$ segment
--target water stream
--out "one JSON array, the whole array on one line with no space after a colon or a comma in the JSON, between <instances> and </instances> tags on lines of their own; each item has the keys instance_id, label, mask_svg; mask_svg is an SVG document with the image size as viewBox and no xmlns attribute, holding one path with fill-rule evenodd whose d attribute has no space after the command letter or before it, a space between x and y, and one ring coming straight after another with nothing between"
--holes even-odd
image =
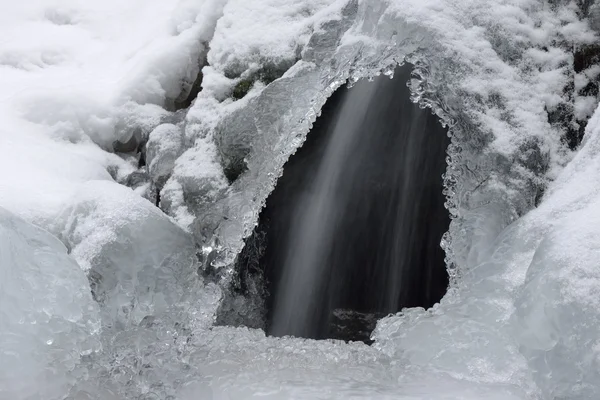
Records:
<instances>
[{"instance_id":1,"label":"water stream","mask_svg":"<svg viewBox=\"0 0 600 400\"><path fill-rule=\"evenodd\" d=\"M354 318L341 310L378 315L396 311L405 306L430 306L439 300L445 291L447 279L439 242L448 225L448 217L443 205L441 174L445 167L446 133L434 116L410 102L406 83L410 76L410 68L406 66L398 70L394 79L380 77L371 82L359 82L350 90L344 88L330 111L330 121L309 135L320 135L318 145L304 144L309 148L302 167L287 166L271 203L280 203L276 207L287 211L270 215L274 221L269 240L271 268L277 270L272 287L270 334L278 336L287 335L317 338L332 336L332 323L337 318Z\"/></svg>"}]
</instances>

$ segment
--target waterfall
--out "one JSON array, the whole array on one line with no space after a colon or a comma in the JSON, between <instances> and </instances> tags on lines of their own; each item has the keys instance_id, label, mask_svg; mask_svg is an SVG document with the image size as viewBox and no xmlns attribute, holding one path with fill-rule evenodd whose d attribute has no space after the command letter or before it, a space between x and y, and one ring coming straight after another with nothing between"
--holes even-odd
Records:
<instances>
[{"instance_id":1,"label":"waterfall","mask_svg":"<svg viewBox=\"0 0 600 400\"><path fill-rule=\"evenodd\" d=\"M374 97L378 84L360 84L345 98L336 122L322 162L318 169L317 177L310 187L312 195L304 198L295 211L291 228L291 236L293 243L287 248L279 292L276 298L272 329L273 335L288 334L299 336L308 335L320 318L317 309L321 307L321 295L326 288L328 252L335 238L335 229L342 215L341 203L351 194L351 185L345 185L341 177L352 151L353 145L361 133L358 128L365 117L367 109L364 105Z\"/></svg>"},{"instance_id":2,"label":"waterfall","mask_svg":"<svg viewBox=\"0 0 600 400\"><path fill-rule=\"evenodd\" d=\"M445 288L446 280L442 251L439 246L442 233L447 229L447 213L443 208L441 178L445 165L444 157L447 140L444 130L428 110L423 110L410 102L406 83L410 76L410 66L400 68L393 80L381 76L372 82L360 81L350 90L344 89L340 101L335 108L332 122L326 126L319 156L311 161L312 174L299 185L286 208L290 207L285 231L278 234L279 257L275 257L279 272L272 304L270 333L277 336L288 335L317 338L326 336L333 309L346 308L362 312L390 313L404 306L429 306L439 300Z\"/></svg>"}]
</instances>

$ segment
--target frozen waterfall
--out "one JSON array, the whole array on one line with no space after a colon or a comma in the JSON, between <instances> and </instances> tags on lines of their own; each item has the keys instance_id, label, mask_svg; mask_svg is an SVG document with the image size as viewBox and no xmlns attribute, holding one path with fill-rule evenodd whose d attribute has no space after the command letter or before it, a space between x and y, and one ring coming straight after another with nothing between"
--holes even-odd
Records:
<instances>
[{"instance_id":1,"label":"frozen waterfall","mask_svg":"<svg viewBox=\"0 0 600 400\"><path fill-rule=\"evenodd\" d=\"M5 3L0 18L0 203L0 400L288 400L484 400L600 400L600 51L600 0L36 0ZM414 66L412 77L395 69L407 62ZM397 80L382 78L396 70Z\"/></svg>"}]
</instances>

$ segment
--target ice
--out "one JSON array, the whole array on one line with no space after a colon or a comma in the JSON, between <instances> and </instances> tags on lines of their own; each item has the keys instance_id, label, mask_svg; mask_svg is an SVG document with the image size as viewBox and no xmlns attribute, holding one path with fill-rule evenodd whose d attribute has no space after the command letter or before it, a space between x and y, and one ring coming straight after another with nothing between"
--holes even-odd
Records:
<instances>
[{"instance_id":1,"label":"ice","mask_svg":"<svg viewBox=\"0 0 600 400\"><path fill-rule=\"evenodd\" d=\"M598 173L599 128L598 123L600 115L597 109L588 126L583 147L550 188L547 196L539 208L531 213L522 223L530 226L527 233L536 238L538 244L527 272L527 278L516 304L514 328L524 353L529 359L538 380L546 395L555 397L570 396L577 398L594 398L600 394L599 378L597 371L599 353L597 331L600 325L597 303L600 276L597 268L598 246L599 189L596 177Z\"/></svg>"},{"instance_id":2,"label":"ice","mask_svg":"<svg viewBox=\"0 0 600 400\"><path fill-rule=\"evenodd\" d=\"M204 69L203 86L210 89L201 93L186 117L186 136L196 141L194 146L180 157L171 178L166 184L163 197L167 202L166 211L181 224L191 229L200 243L213 251L209 258L213 267L229 267L243 245L242 239L250 233L266 197L271 190L284 162L303 140L319 108L333 89L323 84L321 73L312 62L299 61L287 70L281 68L281 60L287 57L285 52L279 57L265 59L264 63L278 79L267 86L258 82L240 101L222 100L218 96L231 91L236 83L247 75L237 79L226 78L228 68L236 63L232 61L211 63L212 53L221 51L217 40L207 55L211 66ZM321 10L321 14L328 19L343 20L333 33L326 33L334 38L330 46L332 52L343 31L349 27L352 6L341 11L344 2L336 2ZM315 24L312 12L318 12L317 8L298 14L294 18L305 21L296 25L299 35L308 25ZM232 27L218 24L215 36L224 35L239 40L241 26ZM220 167L220 174L207 164L207 159L215 159ZM274 9L264 8L264 18L277 18L270 14ZM318 44L309 42L303 44L307 50ZM258 36L250 36L247 40L252 43ZM222 275L227 282L230 270ZM256 120L257 114L265 117ZM191 177L190 171L199 176ZM210 208L204 206L214 202ZM186 181L194 184L186 186ZM252 67L247 73L252 74ZM224 172L227 180L222 178Z\"/></svg>"},{"instance_id":3,"label":"ice","mask_svg":"<svg viewBox=\"0 0 600 400\"><path fill-rule=\"evenodd\" d=\"M535 1L482 3L474 0L466 5L431 0L402 2L335 2L327 6L314 4L301 14L283 0L276 11L265 3L256 17L234 1L227 4L217 25L207 58L210 65L203 68L203 90L185 117L185 135L191 146L178 160L173 173L161 195L164 210L195 235L197 241L210 251L210 266L222 269L225 285L234 260L257 221L258 214L288 158L303 141L327 96L342 83L382 73L392 73L396 64L407 60L416 64L415 77L410 84L415 100L434 111L450 128L449 168L445 177L448 206L454 220L444 243L452 273L464 266L469 253L486 251L471 234L480 235L470 225L493 227L487 245L502 228L535 206L548 182L553 180L573 155L563 141L572 124L561 125L564 119L584 118L597 101L594 97L572 97L567 93L573 81L572 47L592 44L596 35L581 19L576 6L543 7ZM270 39L263 39L271 22L280 19L283 12L291 21L278 35L295 35L295 53L283 44L268 46ZM247 93L233 95L241 83L247 86ZM479 212L486 204L494 204L492 213Z\"/></svg>"},{"instance_id":4,"label":"ice","mask_svg":"<svg viewBox=\"0 0 600 400\"><path fill-rule=\"evenodd\" d=\"M146 317L156 317L168 312L176 312L183 307L195 318L198 325L211 325L216 299L210 309L210 304L199 304L195 298L203 289L203 283L198 273L198 261L192 237L151 203L137 195L130 189L111 182L92 181L83 185L73 198L72 205L62 212L54 229L70 249L71 254L88 274L94 298L100 303L105 324L122 328L138 324Z\"/></svg>"},{"instance_id":5,"label":"ice","mask_svg":"<svg viewBox=\"0 0 600 400\"><path fill-rule=\"evenodd\" d=\"M221 296L220 288L202 278L197 252L192 236L151 203L128 188L109 181L90 181L81 186L72 199L72 205L64 209L53 226L53 230L69 248L72 256L77 260L89 278L88 288L98 305L102 328L99 339L103 349L85 360L87 375L78 381L71 394L75 398L109 399L114 398L136 398L151 391L171 395L179 379L184 379L186 366L185 349L190 338L213 324Z\"/></svg>"},{"instance_id":6,"label":"ice","mask_svg":"<svg viewBox=\"0 0 600 400\"><path fill-rule=\"evenodd\" d=\"M184 144L184 135L181 129L175 125L171 124L162 124L157 127L150 133L148 141L146 145L146 162L148 165L148 172L159 189L162 188L171 174L174 167L175 161L183 152Z\"/></svg>"},{"instance_id":7,"label":"ice","mask_svg":"<svg viewBox=\"0 0 600 400\"><path fill-rule=\"evenodd\" d=\"M462 382L444 374L439 374L432 370L415 368L389 358L372 348L361 343L348 344L341 341L318 341L301 339L265 337L261 331L241 328L218 327L196 339L190 353L190 359L204 378L183 387L178 394L181 399L207 398L218 399L234 398L239 400L256 398L279 399L354 399L369 398L419 400L432 399L523 399L522 392L484 384L475 385Z\"/></svg>"},{"instance_id":8,"label":"ice","mask_svg":"<svg viewBox=\"0 0 600 400\"><path fill-rule=\"evenodd\" d=\"M81 373L80 358L100 349L98 335L100 327L98 307L92 298L86 276L75 261L69 256L63 244L49 233L28 223L0 207L0 399L63 399Z\"/></svg>"},{"instance_id":9,"label":"ice","mask_svg":"<svg viewBox=\"0 0 600 400\"><path fill-rule=\"evenodd\" d=\"M539 207L513 223L497 237L485 256L473 257L463 270L460 286L435 309L429 312L414 310L381 321L374 335L378 347L388 353L400 353L409 356L412 364L427 363L441 366L453 374L460 373L460 366L467 368L469 376L478 370L478 379L514 381L520 374L524 379L530 373L543 398L597 398L600 394L598 368L599 352L597 332L600 327L597 302L600 276L597 269L598 247L599 188L597 180L598 168L599 113L597 110L587 129L584 145L573 160L549 187L548 192ZM423 337L427 337L428 347L421 346ZM461 335L466 339L461 348ZM476 344L483 339L483 348ZM457 363L460 357L469 357Z\"/></svg>"},{"instance_id":10,"label":"ice","mask_svg":"<svg viewBox=\"0 0 600 400\"><path fill-rule=\"evenodd\" d=\"M86 399L105 399L118 393L125 398L172 398L185 400L200 399L290 399L357 399L370 398L418 400L477 400L484 398L503 400L524 400L528 398L520 388L457 379L441 371L411 365L398 358L391 358L366 344L327 340L319 341L287 337L283 338L265 337L264 332L245 328L217 327L185 337L154 330L150 324L144 324L117 338L117 357L111 365L119 365L100 374L100 379L82 382L74 393Z\"/></svg>"},{"instance_id":11,"label":"ice","mask_svg":"<svg viewBox=\"0 0 600 400\"><path fill-rule=\"evenodd\" d=\"M569 129L585 120L597 106L597 95L576 93L598 80L597 66L574 71L573 50L595 46L597 38L575 2L524 0L289 1L283 0L128 1L38 0L9 4L0 17L0 156L0 272L0 355L0 397L14 399L229 398L584 399L600 398L597 244L599 110L590 120L582 146L573 152L564 142ZM405 60L417 65L410 85L414 100L436 113L449 126L452 138L445 181L452 226L443 243L454 283L446 298L433 310L410 309L380 321L374 335L375 345L265 337L263 331L211 326L236 259L287 159L300 146L327 97L344 82L386 73ZM131 183L134 172L151 176L133 191L115 182ZM139 195L160 190L159 208ZM147 171L137 158L147 139ZM590 6L592 27L598 28L598 5ZM192 105L190 95L201 79L202 90Z\"/></svg>"}]
</instances>

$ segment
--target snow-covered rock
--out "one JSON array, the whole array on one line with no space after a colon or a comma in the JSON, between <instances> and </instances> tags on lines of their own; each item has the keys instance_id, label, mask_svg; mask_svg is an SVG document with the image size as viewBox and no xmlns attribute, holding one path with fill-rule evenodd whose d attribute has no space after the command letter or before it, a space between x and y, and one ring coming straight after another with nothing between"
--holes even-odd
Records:
<instances>
[{"instance_id":1,"label":"snow-covered rock","mask_svg":"<svg viewBox=\"0 0 600 400\"><path fill-rule=\"evenodd\" d=\"M131 150L158 125L173 119L173 113L163 108L179 98L187 96L191 85L197 77L217 20L222 14L223 0L147 2L139 1L123 3L118 1L94 2L79 0L36 0L26 3L14 3L6 6L0 18L0 35L6 39L0 46L0 115L3 122L0 128L0 168L6 172L0 183L0 204L30 221L46 226L66 206L79 184L91 180L119 178L136 170L110 150ZM122 146L135 138L133 147Z\"/></svg>"},{"instance_id":2,"label":"snow-covered rock","mask_svg":"<svg viewBox=\"0 0 600 400\"><path fill-rule=\"evenodd\" d=\"M100 303L105 325L114 325L121 328L137 324L147 316L153 317L185 307L199 325L211 325L218 297L208 304L198 303L204 286L198 270L199 266L192 237L152 204L127 188L107 181L90 181L82 186L72 199L72 205L63 210L54 229L71 250L71 254L88 274L94 298Z\"/></svg>"},{"instance_id":3,"label":"snow-covered rock","mask_svg":"<svg viewBox=\"0 0 600 400\"><path fill-rule=\"evenodd\" d=\"M598 267L600 202L600 183L597 178L600 171L600 109L597 109L588 126L584 142L580 151L551 186L540 207L529 214L519 224L527 227L524 234L537 241L535 252L527 270L526 280L517 300L514 321L514 331L519 340L522 352L527 356L538 381L547 397L596 398L600 393L600 377L597 372L600 353L597 333L600 328L600 316L597 303L600 290L600 271Z\"/></svg>"}]
</instances>

